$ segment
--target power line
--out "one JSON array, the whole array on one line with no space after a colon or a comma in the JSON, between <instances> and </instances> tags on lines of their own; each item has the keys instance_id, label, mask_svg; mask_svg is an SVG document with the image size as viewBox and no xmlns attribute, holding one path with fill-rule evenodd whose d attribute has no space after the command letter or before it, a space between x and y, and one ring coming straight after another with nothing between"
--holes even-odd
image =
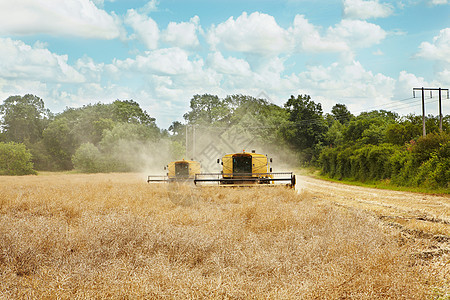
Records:
<instances>
[{"instance_id":1,"label":"power line","mask_svg":"<svg viewBox=\"0 0 450 300\"><path fill-rule=\"evenodd\" d=\"M391 109L400 109L412 107L419 106L421 100L413 97L396 100L392 101L401 102L407 102L405 103L393 103L389 105L379 106L375 106L364 109L365 110L356 111L356 113L371 110L384 109L382 110ZM306 119L297 121L295 124L286 124L283 126L291 127L295 127L299 125L314 124L318 124L324 121L316 118L314 119ZM278 128L281 126L246 126L247 129L271 129ZM229 129L232 125L228 126L213 126L212 128L217 129ZM340 121L347 118L346 114L341 116L336 116L335 119ZM188 125L191 126L195 126L198 128L207 128L211 130L211 126L195 125ZM438 101L438 100L427 102L430 103L434 103ZM424 99L427 100L432 99L430 96ZM418 102L415 104L413 103Z\"/></svg>"},{"instance_id":2,"label":"power line","mask_svg":"<svg viewBox=\"0 0 450 300\"><path fill-rule=\"evenodd\" d=\"M441 96L441 92L443 91L447 91L447 100L449 97L449 89L435 88L426 88L422 87L420 88L413 88L413 97L415 97L415 91L419 91L420 89L422 96L422 114L423 132L423 136L426 136L426 132L425 111L425 91L430 91L430 97L432 97L432 91L439 91L439 116L440 120L439 125L440 130L442 133L442 113Z\"/></svg>"}]
</instances>

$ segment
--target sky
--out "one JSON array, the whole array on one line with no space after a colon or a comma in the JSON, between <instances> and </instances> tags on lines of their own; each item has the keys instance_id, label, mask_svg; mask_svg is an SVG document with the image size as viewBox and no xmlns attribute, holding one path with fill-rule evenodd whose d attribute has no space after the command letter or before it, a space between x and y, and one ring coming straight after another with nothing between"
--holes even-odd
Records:
<instances>
[{"instance_id":1,"label":"sky","mask_svg":"<svg viewBox=\"0 0 450 300\"><path fill-rule=\"evenodd\" d=\"M44 100L46 107L56 114L69 107L79 107L92 103L110 103L116 100L134 100L153 117L160 128L166 129L175 121L184 122L182 115L189 111L189 103L194 94L213 94L222 98L228 95L239 94L262 98L281 106L293 95L310 95L312 100L321 104L325 114L337 103L346 105L353 114L378 109L390 110L402 115L422 113L421 93L417 93L413 99L413 87L450 88L450 0L403 0L393 1L371 0L226 0L13 0L0 0L0 102L13 95L33 94ZM438 92L426 93L426 114L438 115ZM442 109L444 115L450 114L450 99L442 92Z\"/></svg>"}]
</instances>

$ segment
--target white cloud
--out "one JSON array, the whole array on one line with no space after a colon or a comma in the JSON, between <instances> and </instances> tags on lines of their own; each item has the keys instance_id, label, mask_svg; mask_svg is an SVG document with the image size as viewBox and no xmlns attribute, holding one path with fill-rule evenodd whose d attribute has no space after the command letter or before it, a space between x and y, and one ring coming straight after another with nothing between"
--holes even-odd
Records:
<instances>
[{"instance_id":1,"label":"white cloud","mask_svg":"<svg viewBox=\"0 0 450 300\"><path fill-rule=\"evenodd\" d=\"M244 76L251 74L250 66L247 61L241 59L233 58L235 57L224 58L220 52L215 52L208 55L207 61L209 66L216 71L223 74L235 75Z\"/></svg>"},{"instance_id":2,"label":"white cloud","mask_svg":"<svg viewBox=\"0 0 450 300\"><path fill-rule=\"evenodd\" d=\"M42 98L48 94L48 88L47 84L41 82L36 80L31 80L27 79L23 80L19 79L5 79L0 76L0 98L2 101L13 95L19 95L32 94L37 95ZM47 105L47 99L44 99Z\"/></svg>"},{"instance_id":3,"label":"white cloud","mask_svg":"<svg viewBox=\"0 0 450 300\"><path fill-rule=\"evenodd\" d=\"M313 25L302 15L296 15L293 25L289 30L293 40L296 45L295 47L297 51L316 52L338 52L345 51L349 50L349 46L344 41L332 38L321 37L318 29Z\"/></svg>"},{"instance_id":4,"label":"white cloud","mask_svg":"<svg viewBox=\"0 0 450 300\"><path fill-rule=\"evenodd\" d=\"M191 61L190 60L187 52L179 48L169 48L165 49L161 49L153 51L148 51L143 55L138 55L135 59L117 60L114 61L114 65L120 70L160 75L165 76L184 75L192 73L202 69L203 64L203 60Z\"/></svg>"},{"instance_id":5,"label":"white cloud","mask_svg":"<svg viewBox=\"0 0 450 300\"><path fill-rule=\"evenodd\" d=\"M232 16L223 23L216 26L213 25L210 29L207 36L208 41L214 50L222 48L226 50L263 55L272 54L276 54L289 51L290 42L287 31L280 27L272 16L266 14L255 12L249 15L245 12L235 20Z\"/></svg>"},{"instance_id":6,"label":"white cloud","mask_svg":"<svg viewBox=\"0 0 450 300\"><path fill-rule=\"evenodd\" d=\"M363 48L372 46L379 43L386 37L386 32L378 25L359 20L348 20L344 19L338 24L334 27L330 27L327 31L327 39L341 42L345 42L349 48Z\"/></svg>"},{"instance_id":7,"label":"white cloud","mask_svg":"<svg viewBox=\"0 0 450 300\"><path fill-rule=\"evenodd\" d=\"M431 82L426 81L423 77L419 77L414 74L410 73L406 71L401 71L397 80L395 88L394 99L406 99L406 101L397 101L397 111L401 111L402 115L412 114L421 115L421 92L416 90L415 95L415 99L407 99L407 97L413 97L413 88L416 88L433 86L435 85ZM426 114L435 112L430 112L426 111ZM428 97L428 95L425 96Z\"/></svg>"},{"instance_id":8,"label":"white cloud","mask_svg":"<svg viewBox=\"0 0 450 300\"><path fill-rule=\"evenodd\" d=\"M199 25L199 17L195 16L188 22L184 22L180 23L170 22L166 30L162 34L162 39L166 42L175 47L186 48L195 48L199 47L200 43L197 36L197 31L201 29Z\"/></svg>"},{"instance_id":9,"label":"white cloud","mask_svg":"<svg viewBox=\"0 0 450 300\"><path fill-rule=\"evenodd\" d=\"M90 82L99 82L104 71L104 63L96 64L92 58L85 56L76 61L75 66L76 69Z\"/></svg>"},{"instance_id":10,"label":"white cloud","mask_svg":"<svg viewBox=\"0 0 450 300\"><path fill-rule=\"evenodd\" d=\"M104 4L104 0L90 0L98 7L99 7L103 8Z\"/></svg>"},{"instance_id":11,"label":"white cloud","mask_svg":"<svg viewBox=\"0 0 450 300\"><path fill-rule=\"evenodd\" d=\"M383 56L384 54L382 50L378 49L379 50L374 51L372 54L376 56Z\"/></svg>"},{"instance_id":12,"label":"white cloud","mask_svg":"<svg viewBox=\"0 0 450 300\"><path fill-rule=\"evenodd\" d=\"M9 38L4 39L0 37L0 57L9 58L0 60L0 77L11 79L25 79L49 82L80 83L85 80L83 76L67 63L68 59L68 55L58 55L50 52L49 50L38 47L34 48L20 41L13 40Z\"/></svg>"},{"instance_id":13,"label":"white cloud","mask_svg":"<svg viewBox=\"0 0 450 300\"><path fill-rule=\"evenodd\" d=\"M401 71L398 78L397 87L400 90L407 90L412 92L412 89L418 87L428 86L428 84L423 77L418 77L415 75L406 71Z\"/></svg>"},{"instance_id":14,"label":"white cloud","mask_svg":"<svg viewBox=\"0 0 450 300\"><path fill-rule=\"evenodd\" d=\"M322 37L318 28L308 22L303 15L297 15L294 20L293 26L289 30L295 45L296 52L309 52L313 53L326 52L336 52L345 53L352 61L353 57L352 52L355 48L363 48L370 47L378 43L385 38L387 34L380 26L360 20L352 20L344 19L333 27L329 27Z\"/></svg>"},{"instance_id":15,"label":"white cloud","mask_svg":"<svg viewBox=\"0 0 450 300\"><path fill-rule=\"evenodd\" d=\"M419 46L420 50L417 54L417 56L432 60L440 61L450 63L450 28L446 28L441 30L439 35L433 38L433 43L424 42Z\"/></svg>"},{"instance_id":16,"label":"white cloud","mask_svg":"<svg viewBox=\"0 0 450 300\"><path fill-rule=\"evenodd\" d=\"M344 10L344 15L346 18L355 19L383 18L389 16L393 14L393 8L391 4L387 3L381 3L377 0L367 0L369 1L361 0L343 0Z\"/></svg>"},{"instance_id":17,"label":"white cloud","mask_svg":"<svg viewBox=\"0 0 450 300\"><path fill-rule=\"evenodd\" d=\"M114 18L103 10L96 7L94 3L88 0L67 0L63 1L55 0L15 0L13 1L0 1L0 34L13 35L49 34L59 36L76 36L85 38L108 39L118 38L120 30L116 24Z\"/></svg>"},{"instance_id":18,"label":"white cloud","mask_svg":"<svg viewBox=\"0 0 450 300\"><path fill-rule=\"evenodd\" d=\"M445 5L449 3L449 0L432 0L429 2L433 5Z\"/></svg>"},{"instance_id":19,"label":"white cloud","mask_svg":"<svg viewBox=\"0 0 450 300\"><path fill-rule=\"evenodd\" d=\"M128 10L124 20L125 24L130 25L135 32L136 33L130 37L135 38L141 41L147 48L152 50L158 48L159 34L159 29L157 23L151 18L143 14L139 14L135 9Z\"/></svg>"},{"instance_id":20,"label":"white cloud","mask_svg":"<svg viewBox=\"0 0 450 300\"><path fill-rule=\"evenodd\" d=\"M440 85L447 87L450 86L450 68L449 68L437 73L436 75L437 77L438 82L439 80Z\"/></svg>"},{"instance_id":21,"label":"white cloud","mask_svg":"<svg viewBox=\"0 0 450 300\"><path fill-rule=\"evenodd\" d=\"M232 17L225 22L211 28L208 32L207 37L208 41L214 50L222 49L250 54L256 54L263 58L268 54L274 56L282 54L289 54L301 52L317 53L324 52L344 52L352 57L352 49L370 47L378 43L385 38L387 34L380 26L361 20L352 20L344 19L333 27L329 27L322 36L319 28L308 22L304 15L297 15L291 27L286 30L278 26L274 18L266 14L254 13L248 16L245 12L235 20Z\"/></svg>"},{"instance_id":22,"label":"white cloud","mask_svg":"<svg viewBox=\"0 0 450 300\"><path fill-rule=\"evenodd\" d=\"M148 14L152 12L157 11L157 6L159 1L157 0L152 0L148 2L147 3L147 4L143 6L143 7L139 9L140 12L144 14Z\"/></svg>"},{"instance_id":23,"label":"white cloud","mask_svg":"<svg viewBox=\"0 0 450 300\"><path fill-rule=\"evenodd\" d=\"M334 63L327 67L321 66L311 66L305 71L297 75L299 83L300 81L303 89L298 93L305 92L315 96L313 98L320 98L324 103L324 109L330 108L339 101L345 102L352 110L360 110L365 106L373 106L384 102L393 96L395 85L395 80L380 73L374 74L370 71L365 70L360 62L354 61L350 63L342 62Z\"/></svg>"},{"instance_id":24,"label":"white cloud","mask_svg":"<svg viewBox=\"0 0 450 300\"><path fill-rule=\"evenodd\" d=\"M98 7L104 8L102 7L104 7L104 3L107 2L114 2L117 0L90 0Z\"/></svg>"}]
</instances>

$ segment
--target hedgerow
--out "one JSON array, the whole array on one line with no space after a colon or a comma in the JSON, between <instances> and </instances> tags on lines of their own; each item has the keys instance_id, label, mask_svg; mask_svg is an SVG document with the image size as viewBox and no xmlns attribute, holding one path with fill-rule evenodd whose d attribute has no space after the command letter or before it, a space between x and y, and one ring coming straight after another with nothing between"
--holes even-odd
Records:
<instances>
[{"instance_id":1,"label":"hedgerow","mask_svg":"<svg viewBox=\"0 0 450 300\"><path fill-rule=\"evenodd\" d=\"M322 173L334 178L356 180L361 181L390 179L392 183L399 185L410 186L441 187L445 188L449 187L450 171L450 141L449 134L443 133L438 134L432 133L424 137L420 138L402 146L386 143L378 145L366 144L356 144L331 148L327 148L322 151L319 159L322 169Z\"/></svg>"}]
</instances>

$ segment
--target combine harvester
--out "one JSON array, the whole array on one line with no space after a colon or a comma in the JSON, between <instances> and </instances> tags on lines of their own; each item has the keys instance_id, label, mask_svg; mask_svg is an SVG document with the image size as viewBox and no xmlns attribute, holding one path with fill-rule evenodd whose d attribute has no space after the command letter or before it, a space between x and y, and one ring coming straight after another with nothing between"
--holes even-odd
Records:
<instances>
[{"instance_id":1,"label":"combine harvester","mask_svg":"<svg viewBox=\"0 0 450 300\"><path fill-rule=\"evenodd\" d=\"M267 155L257 154L254 150L250 153L246 153L245 150L241 153L228 154L222 157L222 173L203 173L195 174L194 185L211 186L233 187L284 186L291 188L295 188L296 180L293 172L283 172L273 173L269 165L272 161L272 159L268 159ZM220 158L216 161L220 164Z\"/></svg>"},{"instance_id":2,"label":"combine harvester","mask_svg":"<svg viewBox=\"0 0 450 300\"><path fill-rule=\"evenodd\" d=\"M168 164L164 169L168 171L166 175L149 175L147 181L148 183L153 182L155 183L158 182L166 183L175 182L181 183L193 181L195 177L195 174L201 173L201 167L199 162L190 160L186 160L182 159L184 160L175 161Z\"/></svg>"}]
</instances>

